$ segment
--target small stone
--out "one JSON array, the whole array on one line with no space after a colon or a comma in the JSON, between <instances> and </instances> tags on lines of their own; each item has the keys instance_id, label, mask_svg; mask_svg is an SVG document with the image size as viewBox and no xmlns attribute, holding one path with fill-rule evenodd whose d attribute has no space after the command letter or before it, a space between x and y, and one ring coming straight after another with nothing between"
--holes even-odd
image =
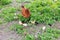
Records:
<instances>
[{"instance_id":1,"label":"small stone","mask_svg":"<svg viewBox=\"0 0 60 40\"><path fill-rule=\"evenodd\" d=\"M24 25L23 24L20 20L19 23L20 25Z\"/></svg>"},{"instance_id":2,"label":"small stone","mask_svg":"<svg viewBox=\"0 0 60 40\"><path fill-rule=\"evenodd\" d=\"M28 26L28 24L24 23L23 26Z\"/></svg>"},{"instance_id":3,"label":"small stone","mask_svg":"<svg viewBox=\"0 0 60 40\"><path fill-rule=\"evenodd\" d=\"M34 36L37 38L37 35Z\"/></svg>"},{"instance_id":4,"label":"small stone","mask_svg":"<svg viewBox=\"0 0 60 40\"><path fill-rule=\"evenodd\" d=\"M13 15L18 15L16 13Z\"/></svg>"},{"instance_id":5,"label":"small stone","mask_svg":"<svg viewBox=\"0 0 60 40\"><path fill-rule=\"evenodd\" d=\"M46 29L45 25L42 29L44 31Z\"/></svg>"}]
</instances>

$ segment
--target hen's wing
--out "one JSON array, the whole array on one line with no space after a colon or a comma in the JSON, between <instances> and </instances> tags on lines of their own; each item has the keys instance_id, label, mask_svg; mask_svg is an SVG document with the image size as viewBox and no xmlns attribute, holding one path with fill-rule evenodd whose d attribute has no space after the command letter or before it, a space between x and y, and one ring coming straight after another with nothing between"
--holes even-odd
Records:
<instances>
[{"instance_id":1,"label":"hen's wing","mask_svg":"<svg viewBox=\"0 0 60 40\"><path fill-rule=\"evenodd\" d=\"M24 11L28 14L30 14L29 10L27 9Z\"/></svg>"},{"instance_id":2,"label":"hen's wing","mask_svg":"<svg viewBox=\"0 0 60 40\"><path fill-rule=\"evenodd\" d=\"M27 8L25 11L27 19L29 16L30 18L30 12Z\"/></svg>"},{"instance_id":3,"label":"hen's wing","mask_svg":"<svg viewBox=\"0 0 60 40\"><path fill-rule=\"evenodd\" d=\"M22 8L22 16L26 18L30 17L30 13L28 9L24 8Z\"/></svg>"}]
</instances>

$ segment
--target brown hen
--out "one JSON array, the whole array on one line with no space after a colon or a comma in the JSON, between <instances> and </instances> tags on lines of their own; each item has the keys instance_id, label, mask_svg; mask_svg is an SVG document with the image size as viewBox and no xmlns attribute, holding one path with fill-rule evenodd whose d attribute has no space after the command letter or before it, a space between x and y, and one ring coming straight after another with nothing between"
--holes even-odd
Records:
<instances>
[{"instance_id":1,"label":"brown hen","mask_svg":"<svg viewBox=\"0 0 60 40\"><path fill-rule=\"evenodd\" d=\"M29 18L30 16L30 11L23 6L21 6L22 10L22 16L26 18Z\"/></svg>"}]
</instances>

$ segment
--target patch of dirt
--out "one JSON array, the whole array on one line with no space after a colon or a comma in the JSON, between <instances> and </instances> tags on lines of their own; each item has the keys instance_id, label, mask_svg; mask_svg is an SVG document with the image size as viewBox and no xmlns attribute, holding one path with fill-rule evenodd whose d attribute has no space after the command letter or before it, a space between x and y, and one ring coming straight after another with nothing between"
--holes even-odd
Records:
<instances>
[{"instance_id":1,"label":"patch of dirt","mask_svg":"<svg viewBox=\"0 0 60 40\"><path fill-rule=\"evenodd\" d=\"M52 27L56 27L56 28L60 29L60 22L55 22L52 26Z\"/></svg>"},{"instance_id":2,"label":"patch of dirt","mask_svg":"<svg viewBox=\"0 0 60 40\"><path fill-rule=\"evenodd\" d=\"M45 26L46 25L40 24L36 25L32 25L31 27L25 28L27 29L29 34L38 35L36 34L41 33L41 28Z\"/></svg>"},{"instance_id":3,"label":"patch of dirt","mask_svg":"<svg viewBox=\"0 0 60 40\"><path fill-rule=\"evenodd\" d=\"M17 34L15 33L17 32L11 31L9 27L14 24L19 22L17 21L11 21L13 22L4 23L0 25L0 40L22 40L22 36ZM20 4L18 5L16 2L16 0L12 0L12 3L8 5L7 5L3 8L0 10L0 14L1 12L4 8L11 7L15 7L20 6Z\"/></svg>"},{"instance_id":4,"label":"patch of dirt","mask_svg":"<svg viewBox=\"0 0 60 40\"><path fill-rule=\"evenodd\" d=\"M17 21L13 21L11 22L0 25L0 40L21 40L22 38L23 37L17 34L16 33L16 32L10 30L9 27L14 24L19 22Z\"/></svg>"}]
</instances>

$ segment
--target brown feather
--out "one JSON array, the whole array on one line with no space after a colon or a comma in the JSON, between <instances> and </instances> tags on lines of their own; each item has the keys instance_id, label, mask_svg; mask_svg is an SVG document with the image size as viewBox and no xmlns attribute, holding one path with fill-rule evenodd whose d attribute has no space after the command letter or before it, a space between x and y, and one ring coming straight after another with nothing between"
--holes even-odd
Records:
<instances>
[{"instance_id":1,"label":"brown feather","mask_svg":"<svg viewBox=\"0 0 60 40\"><path fill-rule=\"evenodd\" d=\"M29 10L23 7L22 10L22 16L26 18L29 18L30 17L30 13Z\"/></svg>"}]
</instances>

